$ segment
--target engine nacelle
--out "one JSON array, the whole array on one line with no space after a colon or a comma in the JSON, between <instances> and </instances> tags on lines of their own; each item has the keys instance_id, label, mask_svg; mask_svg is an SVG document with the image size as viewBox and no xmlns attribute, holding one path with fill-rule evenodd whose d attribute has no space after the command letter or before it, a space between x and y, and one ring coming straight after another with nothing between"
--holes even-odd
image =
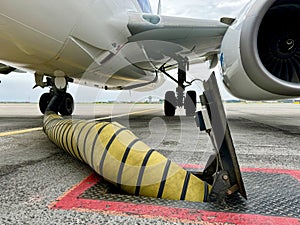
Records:
<instances>
[{"instance_id":1,"label":"engine nacelle","mask_svg":"<svg viewBox=\"0 0 300 225\"><path fill-rule=\"evenodd\" d=\"M295 98L300 96L300 31L299 27L300 21L300 0L256 0L248 5L232 26L230 26L223 40L221 51L221 62L223 73L223 79L224 83L231 93L237 97L249 100L270 100L288 98Z\"/></svg>"}]
</instances>

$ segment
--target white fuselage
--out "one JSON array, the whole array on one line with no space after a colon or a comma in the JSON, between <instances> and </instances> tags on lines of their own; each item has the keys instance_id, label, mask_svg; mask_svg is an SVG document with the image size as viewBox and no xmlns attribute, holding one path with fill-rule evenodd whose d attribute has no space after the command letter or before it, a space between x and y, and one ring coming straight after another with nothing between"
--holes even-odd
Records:
<instances>
[{"instance_id":1,"label":"white fuselage","mask_svg":"<svg viewBox=\"0 0 300 225\"><path fill-rule=\"evenodd\" d=\"M127 73L120 71L129 66L124 57L113 57L115 54L127 50L122 48L127 41L130 33L127 27L128 21L128 17L127 13L131 11L138 12L142 12L138 2L131 0L57 0L48 1L40 0L1 0L0 7L0 62L18 68L52 76L58 70L73 78L85 80L85 85L99 86L100 83L105 83L109 85L123 85L133 82L141 83L153 79L153 75L144 77L138 73L134 73L127 77L123 75ZM141 53L140 59L147 57ZM131 49L135 47L132 44Z\"/></svg>"}]
</instances>

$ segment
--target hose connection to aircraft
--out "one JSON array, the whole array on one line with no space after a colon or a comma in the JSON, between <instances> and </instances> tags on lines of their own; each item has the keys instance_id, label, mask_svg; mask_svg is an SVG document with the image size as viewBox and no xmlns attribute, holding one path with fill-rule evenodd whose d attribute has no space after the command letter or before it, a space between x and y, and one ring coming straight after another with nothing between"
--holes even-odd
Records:
<instances>
[{"instance_id":1,"label":"hose connection to aircraft","mask_svg":"<svg viewBox=\"0 0 300 225\"><path fill-rule=\"evenodd\" d=\"M197 202L208 201L211 185L200 179L165 157L155 150L151 148L138 138L129 130L118 123L114 122L93 122L81 120L65 119L58 115L59 107L62 96L57 92L50 102L45 114L44 121L44 131L52 142L65 151L79 160L88 164L96 172L106 180L129 194L174 200L183 200Z\"/></svg>"}]
</instances>

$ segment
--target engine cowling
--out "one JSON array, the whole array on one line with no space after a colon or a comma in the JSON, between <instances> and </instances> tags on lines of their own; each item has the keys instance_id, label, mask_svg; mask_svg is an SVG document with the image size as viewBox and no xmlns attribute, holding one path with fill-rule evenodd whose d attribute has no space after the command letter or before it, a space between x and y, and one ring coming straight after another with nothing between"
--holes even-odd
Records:
<instances>
[{"instance_id":1,"label":"engine cowling","mask_svg":"<svg viewBox=\"0 0 300 225\"><path fill-rule=\"evenodd\" d=\"M224 83L231 93L237 97L249 100L267 100L289 98L295 98L300 96L300 31L299 27L300 21L300 0L257 0L248 5L232 26L230 26L222 42L221 55L221 61L223 73L223 79Z\"/></svg>"}]
</instances>

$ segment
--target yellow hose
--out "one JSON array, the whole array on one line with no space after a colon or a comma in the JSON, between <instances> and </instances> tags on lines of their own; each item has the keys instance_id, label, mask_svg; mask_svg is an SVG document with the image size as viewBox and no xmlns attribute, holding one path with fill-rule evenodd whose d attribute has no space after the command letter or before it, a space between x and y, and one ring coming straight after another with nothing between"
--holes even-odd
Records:
<instances>
[{"instance_id":1,"label":"yellow hose","mask_svg":"<svg viewBox=\"0 0 300 225\"><path fill-rule=\"evenodd\" d=\"M130 131L118 123L98 122L90 122L79 120L64 119L54 113L48 113L44 119L44 131L52 142L76 158L88 164L100 175L129 194L174 200L182 200L198 202L207 201L209 192L211 188L208 184L169 160L158 152L152 149L140 140Z\"/></svg>"}]
</instances>

